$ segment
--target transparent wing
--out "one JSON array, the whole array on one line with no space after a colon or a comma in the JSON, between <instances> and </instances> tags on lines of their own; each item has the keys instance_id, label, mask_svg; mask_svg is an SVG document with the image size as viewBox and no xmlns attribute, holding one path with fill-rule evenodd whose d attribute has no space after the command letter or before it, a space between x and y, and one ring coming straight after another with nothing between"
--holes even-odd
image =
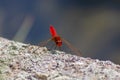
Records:
<instances>
[{"instance_id":1,"label":"transparent wing","mask_svg":"<svg viewBox=\"0 0 120 80\"><path fill-rule=\"evenodd\" d=\"M47 39L49 40L41 42L38 44L41 48L42 47L46 46L49 41L51 41L51 39Z\"/></svg>"},{"instance_id":2,"label":"transparent wing","mask_svg":"<svg viewBox=\"0 0 120 80\"><path fill-rule=\"evenodd\" d=\"M41 47L47 46L45 45L47 45L50 40L51 42L51 39L47 39L49 40L41 42L37 45L39 46L41 46L39 47L32 52L34 52L40 48Z\"/></svg>"},{"instance_id":3,"label":"transparent wing","mask_svg":"<svg viewBox=\"0 0 120 80\"><path fill-rule=\"evenodd\" d=\"M53 39L50 39L46 41L40 42L39 46L41 46L39 47L33 51L33 52L37 51L40 47L45 47L43 46L48 47L46 48L52 51L54 51L56 48L56 50L60 50L63 51L67 53L67 52L70 53L80 56L81 56L81 52L76 48L71 45L68 41L63 38L62 39L63 42L61 43L63 43L61 47L58 47L55 43L55 42L51 40Z\"/></svg>"},{"instance_id":4,"label":"transparent wing","mask_svg":"<svg viewBox=\"0 0 120 80\"><path fill-rule=\"evenodd\" d=\"M69 48L73 51L71 52L74 52L76 55L81 56L81 52L76 48L71 45L68 41L63 38L62 39L63 43L65 43L68 47Z\"/></svg>"}]
</instances>

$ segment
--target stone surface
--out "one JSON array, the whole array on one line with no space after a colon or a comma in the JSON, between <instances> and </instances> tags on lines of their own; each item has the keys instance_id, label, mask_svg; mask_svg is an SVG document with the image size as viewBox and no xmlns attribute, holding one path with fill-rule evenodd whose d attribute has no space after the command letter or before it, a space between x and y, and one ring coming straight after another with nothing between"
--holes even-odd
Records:
<instances>
[{"instance_id":1,"label":"stone surface","mask_svg":"<svg viewBox=\"0 0 120 80\"><path fill-rule=\"evenodd\" d=\"M0 38L0 80L120 80L120 65L114 64L113 62L109 61L101 61L97 59L94 59L81 57L74 55L67 54L64 52L53 50L55 51L48 51L46 47L41 47L28 44L19 43L19 42L12 41L2 38Z\"/></svg>"}]
</instances>

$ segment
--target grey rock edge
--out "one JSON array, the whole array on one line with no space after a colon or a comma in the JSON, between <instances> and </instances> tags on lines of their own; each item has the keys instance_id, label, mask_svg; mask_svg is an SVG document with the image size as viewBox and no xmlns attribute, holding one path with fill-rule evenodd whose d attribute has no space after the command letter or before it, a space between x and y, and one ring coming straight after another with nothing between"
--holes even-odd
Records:
<instances>
[{"instance_id":1,"label":"grey rock edge","mask_svg":"<svg viewBox=\"0 0 120 80\"><path fill-rule=\"evenodd\" d=\"M0 80L120 80L120 65L115 64L110 61L101 61L97 59L86 58L68 54L64 52L53 50L55 51L48 51L46 47L42 47L26 44L21 43L13 41L8 40L3 38L0 38ZM40 47L39 48L39 49L36 48Z\"/></svg>"}]
</instances>

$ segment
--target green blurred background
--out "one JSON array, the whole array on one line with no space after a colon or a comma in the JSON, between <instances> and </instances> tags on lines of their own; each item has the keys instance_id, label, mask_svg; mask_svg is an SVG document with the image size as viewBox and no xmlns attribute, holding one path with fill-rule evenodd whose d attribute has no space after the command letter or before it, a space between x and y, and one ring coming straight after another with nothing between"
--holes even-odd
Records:
<instances>
[{"instance_id":1,"label":"green blurred background","mask_svg":"<svg viewBox=\"0 0 120 80\"><path fill-rule=\"evenodd\" d=\"M101 60L110 60L118 64L120 64L120 1L118 0L0 0L0 36L3 37L14 40L27 43L36 44L37 44L42 41L46 40L50 38L49 30L49 26L50 24L54 25L57 30L58 33L81 51L83 56L86 57L97 58Z\"/></svg>"}]
</instances>

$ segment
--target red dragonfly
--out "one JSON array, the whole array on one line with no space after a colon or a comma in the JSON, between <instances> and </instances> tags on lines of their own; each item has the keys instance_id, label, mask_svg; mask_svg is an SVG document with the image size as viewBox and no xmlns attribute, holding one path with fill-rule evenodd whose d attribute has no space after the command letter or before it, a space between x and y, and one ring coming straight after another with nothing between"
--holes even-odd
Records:
<instances>
[{"instance_id":1,"label":"red dragonfly","mask_svg":"<svg viewBox=\"0 0 120 80\"><path fill-rule=\"evenodd\" d=\"M49 41L53 41L56 45L55 47L58 47L60 50L63 45L64 42L68 47L69 49L70 47L70 50L76 54L76 55L81 56L81 52L70 44L68 41L61 37L57 34L56 30L53 25L50 25L50 30L51 38L48 40L42 43L41 46L42 46L46 45Z\"/></svg>"}]
</instances>

